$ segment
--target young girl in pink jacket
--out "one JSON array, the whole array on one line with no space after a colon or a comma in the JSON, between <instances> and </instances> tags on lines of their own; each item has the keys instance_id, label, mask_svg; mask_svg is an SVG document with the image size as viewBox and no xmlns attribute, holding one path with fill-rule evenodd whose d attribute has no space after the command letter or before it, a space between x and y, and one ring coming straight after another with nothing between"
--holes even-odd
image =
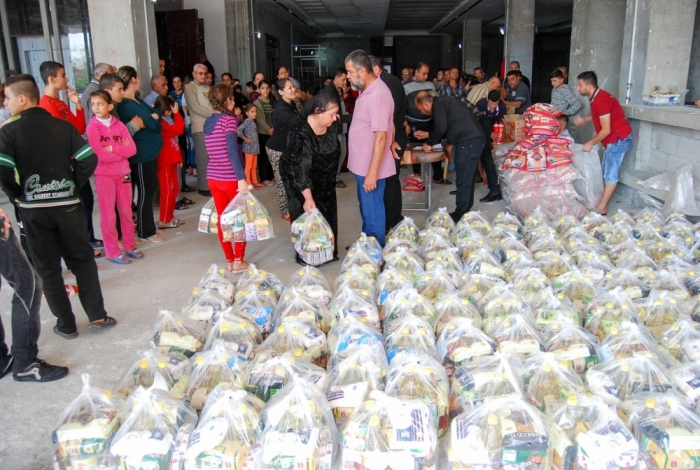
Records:
<instances>
[{"instance_id":1,"label":"young girl in pink jacket","mask_svg":"<svg viewBox=\"0 0 700 470\"><path fill-rule=\"evenodd\" d=\"M103 238L106 256L110 262L122 265L130 264L133 259L140 259L144 257L143 253L135 249L134 226L131 207L133 197L130 168L128 158L136 154L136 146L125 125L110 114L114 106L111 97L106 91L98 90L90 94L90 105L94 115L87 128L88 142L99 160L94 173L100 213L100 225ZM122 253L118 243L115 206L118 212L121 226L122 240L125 253Z\"/></svg>"}]
</instances>

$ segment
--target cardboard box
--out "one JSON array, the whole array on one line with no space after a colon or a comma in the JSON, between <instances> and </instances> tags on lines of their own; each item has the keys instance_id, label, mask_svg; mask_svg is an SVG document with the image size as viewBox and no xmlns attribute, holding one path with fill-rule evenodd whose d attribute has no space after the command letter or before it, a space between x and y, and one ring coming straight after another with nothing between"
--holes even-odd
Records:
<instances>
[{"instance_id":1,"label":"cardboard box","mask_svg":"<svg viewBox=\"0 0 700 470\"><path fill-rule=\"evenodd\" d=\"M517 107L510 105L506 105L507 109L507 115L514 115L516 112Z\"/></svg>"},{"instance_id":2,"label":"cardboard box","mask_svg":"<svg viewBox=\"0 0 700 470\"><path fill-rule=\"evenodd\" d=\"M524 120L523 115L519 115L515 114L511 115L510 114L503 117L503 121L505 128L505 142L516 142L524 136Z\"/></svg>"}]
</instances>

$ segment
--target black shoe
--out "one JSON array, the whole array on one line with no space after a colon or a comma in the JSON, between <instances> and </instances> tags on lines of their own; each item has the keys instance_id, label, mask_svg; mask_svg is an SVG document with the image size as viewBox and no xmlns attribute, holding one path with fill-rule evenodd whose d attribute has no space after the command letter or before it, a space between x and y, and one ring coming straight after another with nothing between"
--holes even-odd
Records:
<instances>
[{"instance_id":1,"label":"black shoe","mask_svg":"<svg viewBox=\"0 0 700 470\"><path fill-rule=\"evenodd\" d=\"M0 360L0 378L1 378L8 374L12 371L12 366L14 362L14 358L10 355L9 355L1 359Z\"/></svg>"},{"instance_id":2,"label":"black shoe","mask_svg":"<svg viewBox=\"0 0 700 470\"><path fill-rule=\"evenodd\" d=\"M198 193L203 196L207 197L211 197L211 191L208 191L198 190Z\"/></svg>"},{"instance_id":3,"label":"black shoe","mask_svg":"<svg viewBox=\"0 0 700 470\"><path fill-rule=\"evenodd\" d=\"M457 190L453 190L448 193L451 195L455 195L457 194Z\"/></svg>"},{"instance_id":4,"label":"black shoe","mask_svg":"<svg viewBox=\"0 0 700 470\"><path fill-rule=\"evenodd\" d=\"M63 378L68 374L69 370L67 367L51 365L40 359L36 359L35 361L22 371L13 373L13 378L17 381L48 382Z\"/></svg>"},{"instance_id":5,"label":"black shoe","mask_svg":"<svg viewBox=\"0 0 700 470\"><path fill-rule=\"evenodd\" d=\"M433 180L433 183L437 184L446 185L451 185L452 183L452 182L446 179L442 178L441 179L435 180Z\"/></svg>"},{"instance_id":6,"label":"black shoe","mask_svg":"<svg viewBox=\"0 0 700 470\"><path fill-rule=\"evenodd\" d=\"M450 217L452 218L455 223L458 223L461 218L461 216L458 216L455 212L451 212L450 214L449 212Z\"/></svg>"},{"instance_id":7,"label":"black shoe","mask_svg":"<svg viewBox=\"0 0 700 470\"><path fill-rule=\"evenodd\" d=\"M503 199L502 195L503 194L500 193L496 194L489 194L483 198L480 199L480 202L485 203L501 200Z\"/></svg>"}]
</instances>

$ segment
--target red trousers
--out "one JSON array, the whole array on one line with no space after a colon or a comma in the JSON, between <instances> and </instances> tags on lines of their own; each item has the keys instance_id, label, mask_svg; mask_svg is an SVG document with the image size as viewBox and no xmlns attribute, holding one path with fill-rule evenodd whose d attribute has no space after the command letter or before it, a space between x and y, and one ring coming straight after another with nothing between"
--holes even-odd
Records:
<instances>
[{"instance_id":1,"label":"red trousers","mask_svg":"<svg viewBox=\"0 0 700 470\"><path fill-rule=\"evenodd\" d=\"M177 163L174 164L158 165L157 173L160 189L160 211L159 220L161 224L169 224L174 217L174 212L179 192L179 183L178 178L179 168Z\"/></svg>"},{"instance_id":2,"label":"red trousers","mask_svg":"<svg viewBox=\"0 0 700 470\"><path fill-rule=\"evenodd\" d=\"M213 198L218 215L222 214L228 205L238 193L238 181L220 181L208 179L207 181ZM245 255L246 242L237 242L233 243L228 241L223 241L223 233L221 227L220 218L217 225L219 240L225 255L227 262L242 261Z\"/></svg>"}]
</instances>

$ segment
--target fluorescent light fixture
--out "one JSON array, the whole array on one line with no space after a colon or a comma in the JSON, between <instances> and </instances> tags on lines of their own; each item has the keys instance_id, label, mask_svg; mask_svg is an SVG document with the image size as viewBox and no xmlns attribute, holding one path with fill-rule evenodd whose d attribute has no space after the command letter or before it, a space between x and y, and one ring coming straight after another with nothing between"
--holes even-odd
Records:
<instances>
[{"instance_id":1,"label":"fluorescent light fixture","mask_svg":"<svg viewBox=\"0 0 700 470\"><path fill-rule=\"evenodd\" d=\"M261 32L259 31L255 31L255 34L258 39L262 38L261 37Z\"/></svg>"},{"instance_id":2,"label":"fluorescent light fixture","mask_svg":"<svg viewBox=\"0 0 700 470\"><path fill-rule=\"evenodd\" d=\"M461 42L458 44L459 49L462 49L463 46Z\"/></svg>"},{"instance_id":3,"label":"fluorescent light fixture","mask_svg":"<svg viewBox=\"0 0 700 470\"><path fill-rule=\"evenodd\" d=\"M501 35L505 35L506 31L506 28L504 27L500 27L499 30L501 34Z\"/></svg>"}]
</instances>

